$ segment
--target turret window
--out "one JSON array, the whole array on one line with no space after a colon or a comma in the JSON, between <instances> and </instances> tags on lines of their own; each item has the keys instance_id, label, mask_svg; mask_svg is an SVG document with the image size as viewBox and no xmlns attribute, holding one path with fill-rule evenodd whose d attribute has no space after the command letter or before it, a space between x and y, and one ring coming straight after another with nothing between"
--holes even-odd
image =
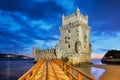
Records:
<instances>
[{"instance_id":1,"label":"turret window","mask_svg":"<svg viewBox=\"0 0 120 80\"><path fill-rule=\"evenodd\" d=\"M71 25L71 22L69 22L69 25Z\"/></svg>"},{"instance_id":2,"label":"turret window","mask_svg":"<svg viewBox=\"0 0 120 80\"><path fill-rule=\"evenodd\" d=\"M70 48L70 44L68 44L68 48Z\"/></svg>"},{"instance_id":3,"label":"turret window","mask_svg":"<svg viewBox=\"0 0 120 80\"><path fill-rule=\"evenodd\" d=\"M70 37L67 38L70 39Z\"/></svg>"},{"instance_id":4,"label":"turret window","mask_svg":"<svg viewBox=\"0 0 120 80\"><path fill-rule=\"evenodd\" d=\"M65 37L65 43L67 43L67 37Z\"/></svg>"},{"instance_id":5,"label":"turret window","mask_svg":"<svg viewBox=\"0 0 120 80\"><path fill-rule=\"evenodd\" d=\"M64 38L67 39L67 37Z\"/></svg>"}]
</instances>

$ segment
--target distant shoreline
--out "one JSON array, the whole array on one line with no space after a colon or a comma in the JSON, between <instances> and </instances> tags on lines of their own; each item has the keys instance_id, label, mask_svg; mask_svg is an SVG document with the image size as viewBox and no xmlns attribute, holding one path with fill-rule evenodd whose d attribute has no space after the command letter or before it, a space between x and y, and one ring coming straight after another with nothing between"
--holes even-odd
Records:
<instances>
[{"instance_id":1,"label":"distant shoreline","mask_svg":"<svg viewBox=\"0 0 120 80\"><path fill-rule=\"evenodd\" d=\"M32 58L24 55L20 55L12 54L8 54L0 53L0 58L3 59L32 59Z\"/></svg>"}]
</instances>

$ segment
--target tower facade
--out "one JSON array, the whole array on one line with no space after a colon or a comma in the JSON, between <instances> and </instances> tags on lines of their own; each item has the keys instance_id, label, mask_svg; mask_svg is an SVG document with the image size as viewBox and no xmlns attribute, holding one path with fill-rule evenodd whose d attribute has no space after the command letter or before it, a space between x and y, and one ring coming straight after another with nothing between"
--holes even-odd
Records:
<instances>
[{"instance_id":1,"label":"tower facade","mask_svg":"<svg viewBox=\"0 0 120 80\"><path fill-rule=\"evenodd\" d=\"M81 14L79 9L77 8L76 12L73 14L68 16L64 16L63 14L62 19L62 26L59 28L60 32L60 37L59 42L56 46L56 54L58 59L67 57L69 60L69 62L75 63L86 62L90 62L91 55L91 51L90 36L90 29L91 29L88 24L88 16L85 16Z\"/></svg>"}]
</instances>

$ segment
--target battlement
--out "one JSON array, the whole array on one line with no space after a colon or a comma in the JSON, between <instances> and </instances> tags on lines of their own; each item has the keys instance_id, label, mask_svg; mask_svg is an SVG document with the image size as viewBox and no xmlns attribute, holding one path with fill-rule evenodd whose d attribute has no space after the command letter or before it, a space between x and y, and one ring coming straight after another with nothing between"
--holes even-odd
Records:
<instances>
[{"instance_id":1,"label":"battlement","mask_svg":"<svg viewBox=\"0 0 120 80\"><path fill-rule=\"evenodd\" d=\"M70 14L72 15L64 16L64 20L66 20L72 17L75 17L77 15L75 14Z\"/></svg>"},{"instance_id":2,"label":"battlement","mask_svg":"<svg viewBox=\"0 0 120 80\"><path fill-rule=\"evenodd\" d=\"M63 15L62 18L62 26L67 25L69 24L77 21L78 22L79 21L81 23L88 24L88 16L87 15L85 16L81 14L79 8L78 10L77 8L76 13L66 16Z\"/></svg>"},{"instance_id":3,"label":"battlement","mask_svg":"<svg viewBox=\"0 0 120 80\"><path fill-rule=\"evenodd\" d=\"M67 30L74 27L83 26L87 28L88 29L90 29L90 27L86 24L81 23L80 21L75 21L77 22L71 22L68 24L64 25L58 29L60 29L60 31Z\"/></svg>"},{"instance_id":4,"label":"battlement","mask_svg":"<svg viewBox=\"0 0 120 80\"><path fill-rule=\"evenodd\" d=\"M66 16L62 15L64 16L64 20L66 20L72 17L76 17L77 16L75 12L74 14L73 14ZM80 16L85 19L87 20L88 18L87 14L86 16L85 16L80 13L79 16Z\"/></svg>"},{"instance_id":5,"label":"battlement","mask_svg":"<svg viewBox=\"0 0 120 80\"><path fill-rule=\"evenodd\" d=\"M44 50L39 50L39 53L46 54L50 53L54 53L55 55L55 49L48 49Z\"/></svg>"},{"instance_id":6,"label":"battlement","mask_svg":"<svg viewBox=\"0 0 120 80\"><path fill-rule=\"evenodd\" d=\"M33 54L35 58L35 61L37 61L41 59L51 59L56 58L56 53L55 49L50 49L42 50L34 48L33 49Z\"/></svg>"}]
</instances>

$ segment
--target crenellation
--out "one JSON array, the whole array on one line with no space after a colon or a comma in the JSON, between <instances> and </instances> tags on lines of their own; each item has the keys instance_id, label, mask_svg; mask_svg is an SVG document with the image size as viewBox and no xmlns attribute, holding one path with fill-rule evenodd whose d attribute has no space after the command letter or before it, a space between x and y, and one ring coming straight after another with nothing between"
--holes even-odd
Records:
<instances>
[{"instance_id":1,"label":"crenellation","mask_svg":"<svg viewBox=\"0 0 120 80\"><path fill-rule=\"evenodd\" d=\"M64 15L64 20L66 20L72 17L76 17L76 14L72 14L70 15L65 17Z\"/></svg>"},{"instance_id":2,"label":"crenellation","mask_svg":"<svg viewBox=\"0 0 120 80\"><path fill-rule=\"evenodd\" d=\"M66 16L62 16L62 26L67 25L70 23L76 22L79 21L81 23L88 24L88 16L87 15L85 16L81 14L79 10L78 9L76 13L65 17Z\"/></svg>"},{"instance_id":3,"label":"crenellation","mask_svg":"<svg viewBox=\"0 0 120 80\"><path fill-rule=\"evenodd\" d=\"M46 59L50 58L48 59L56 58L55 51L55 49L51 49L41 50L36 49L35 53L33 50L33 55L38 55L33 57L35 57L35 61L38 61L40 59Z\"/></svg>"},{"instance_id":4,"label":"crenellation","mask_svg":"<svg viewBox=\"0 0 120 80\"><path fill-rule=\"evenodd\" d=\"M86 29L90 29L90 27L86 24L85 24L78 22L73 22L70 26L70 24L65 25L60 28L60 31L73 28L75 27L82 26L83 28L83 25Z\"/></svg>"}]
</instances>

